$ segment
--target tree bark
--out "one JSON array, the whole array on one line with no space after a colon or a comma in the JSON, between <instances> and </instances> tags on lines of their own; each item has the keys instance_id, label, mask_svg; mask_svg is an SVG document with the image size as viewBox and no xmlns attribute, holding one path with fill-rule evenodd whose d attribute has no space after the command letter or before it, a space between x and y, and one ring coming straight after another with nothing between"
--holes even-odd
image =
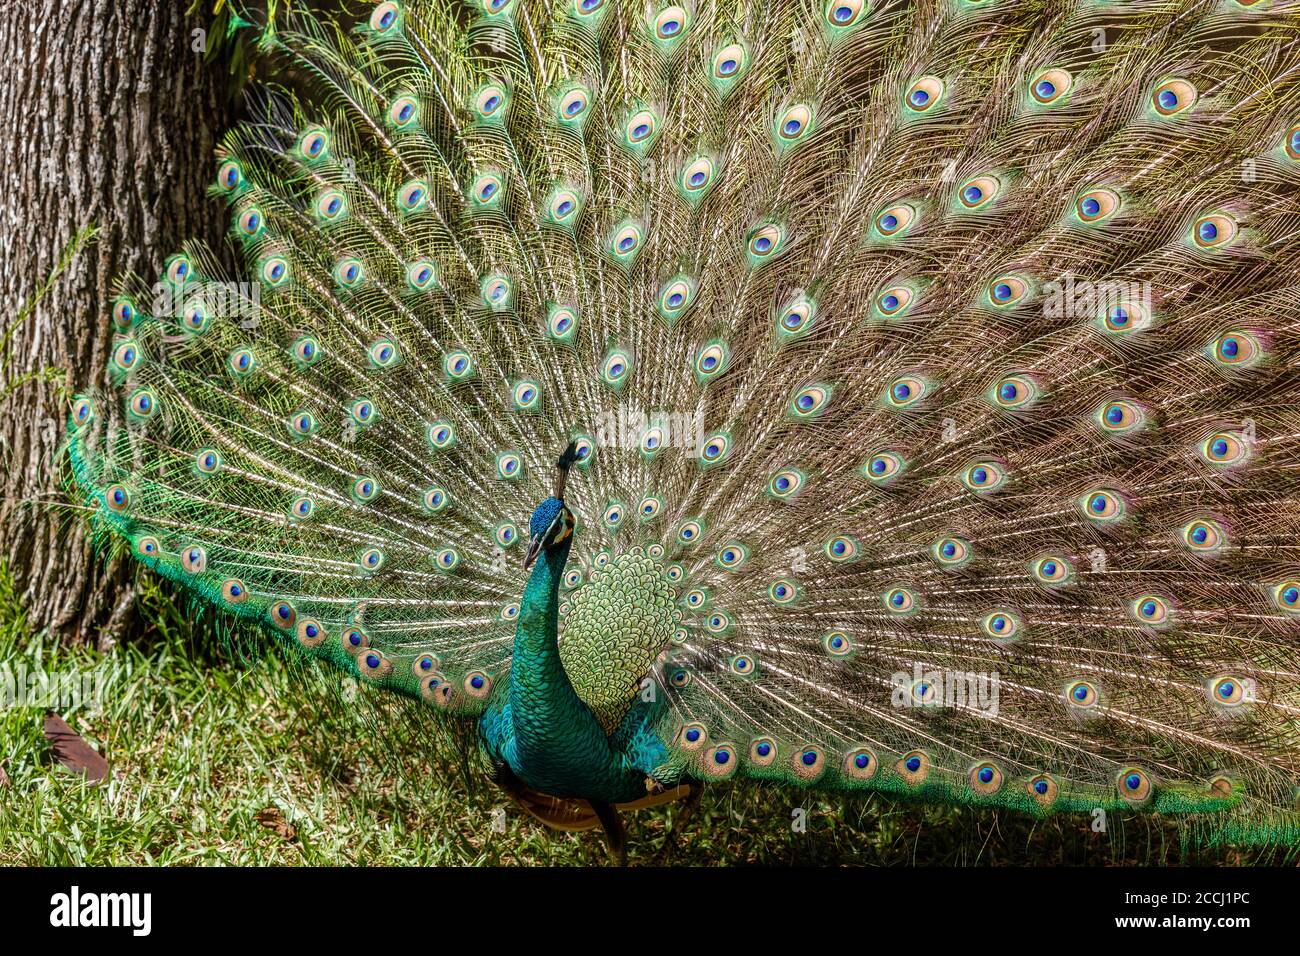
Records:
<instances>
[{"instance_id":1,"label":"tree bark","mask_svg":"<svg viewBox=\"0 0 1300 956\"><path fill-rule=\"evenodd\" d=\"M0 4L0 237L3 334L56 268L73 237L88 224L98 224L98 239L84 247L0 351L0 466L6 477L0 508L0 552L34 629L47 628L63 639L110 643L132 620L132 592L127 569L120 561L105 563L93 553L87 529L63 490L61 456L71 395L101 385L112 342L109 318L114 278L125 270L156 277L165 256L191 237L219 246L226 223L225 210L205 193L215 176L214 145L233 119L226 67L205 63L192 32L207 26L198 16L186 16L182 0L44 0L39 4Z\"/></svg>"}]
</instances>

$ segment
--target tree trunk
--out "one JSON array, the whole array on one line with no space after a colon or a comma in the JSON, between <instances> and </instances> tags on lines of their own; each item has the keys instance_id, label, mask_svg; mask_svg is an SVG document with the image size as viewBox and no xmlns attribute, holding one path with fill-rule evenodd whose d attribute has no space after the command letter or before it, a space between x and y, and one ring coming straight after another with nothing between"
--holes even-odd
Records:
<instances>
[{"instance_id":1,"label":"tree trunk","mask_svg":"<svg viewBox=\"0 0 1300 956\"><path fill-rule=\"evenodd\" d=\"M205 194L215 176L214 145L233 118L225 66L206 64L193 32L207 23L185 13L181 0L45 0L8 9L0 20L0 247L1 333L13 336L0 346L0 468L6 473L4 497L0 502L0 561L6 561L34 629L46 627L63 639L109 643L131 619L133 591L121 560L105 564L93 553L86 526L69 506L61 478L61 448L72 394L101 385L112 342L109 319L113 281L123 270L156 277L164 257L192 236L219 245L227 221L222 205ZM85 244L19 328L10 327L53 272L78 231L93 223L99 227L96 241Z\"/></svg>"}]
</instances>

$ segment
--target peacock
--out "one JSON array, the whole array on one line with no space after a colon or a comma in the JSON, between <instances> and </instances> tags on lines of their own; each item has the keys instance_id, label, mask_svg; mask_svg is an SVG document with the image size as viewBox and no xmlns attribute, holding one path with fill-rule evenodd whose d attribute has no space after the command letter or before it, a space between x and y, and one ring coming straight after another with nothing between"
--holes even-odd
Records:
<instances>
[{"instance_id":1,"label":"peacock","mask_svg":"<svg viewBox=\"0 0 1300 956\"><path fill-rule=\"evenodd\" d=\"M603 827L614 855L626 854L619 811L681 799L732 779L1047 814L1142 810L1171 816L1205 841L1300 841L1300 125L1300 4L1292 0L673 0L388 0L326 17L296 8L250 23L265 61L244 121L222 140L212 192L227 204L240 271L227 274L219 251L189 243L163 261L159 277L122 276L110 309L114 344L104 378L70 405L68 487L106 549L120 548L227 621L377 688L424 702L431 725L469 727L499 782L528 813L561 830Z\"/></svg>"}]
</instances>

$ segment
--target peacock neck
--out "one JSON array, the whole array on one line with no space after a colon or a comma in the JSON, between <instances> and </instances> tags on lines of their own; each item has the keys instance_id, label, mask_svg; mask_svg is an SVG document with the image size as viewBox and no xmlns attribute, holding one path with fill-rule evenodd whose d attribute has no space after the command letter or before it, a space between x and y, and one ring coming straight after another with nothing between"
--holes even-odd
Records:
<instances>
[{"instance_id":1,"label":"peacock neck","mask_svg":"<svg viewBox=\"0 0 1300 956\"><path fill-rule=\"evenodd\" d=\"M578 758L579 763L591 760L590 741L591 731L600 729L590 711L578 697L561 663L558 646L558 618L559 588L569 548L563 547L542 553L534 566L523 595L513 648L510 684L510 700L516 760L523 766L556 770ZM568 752L585 743L586 757Z\"/></svg>"}]
</instances>

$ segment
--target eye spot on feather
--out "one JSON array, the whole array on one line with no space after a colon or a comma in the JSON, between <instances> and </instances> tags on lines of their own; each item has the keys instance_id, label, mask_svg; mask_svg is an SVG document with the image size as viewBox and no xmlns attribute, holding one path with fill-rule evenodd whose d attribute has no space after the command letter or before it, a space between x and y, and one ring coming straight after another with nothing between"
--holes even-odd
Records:
<instances>
[{"instance_id":1,"label":"eye spot on feather","mask_svg":"<svg viewBox=\"0 0 1300 956\"><path fill-rule=\"evenodd\" d=\"M191 545L181 549L180 558L182 567L188 574L201 574L206 570L208 558L206 550L202 547L197 545Z\"/></svg>"},{"instance_id":2,"label":"eye spot on feather","mask_svg":"<svg viewBox=\"0 0 1300 956\"><path fill-rule=\"evenodd\" d=\"M917 598L914 592L904 587L895 587L885 592L881 599L886 610L891 614L899 616L906 616L914 613L918 606Z\"/></svg>"},{"instance_id":3,"label":"eye spot on feather","mask_svg":"<svg viewBox=\"0 0 1300 956\"><path fill-rule=\"evenodd\" d=\"M156 415L159 409L159 402L151 389L145 387L133 391L128 399L127 407L131 417L137 420L144 421L151 419Z\"/></svg>"},{"instance_id":4,"label":"eye spot on feather","mask_svg":"<svg viewBox=\"0 0 1300 956\"><path fill-rule=\"evenodd\" d=\"M917 216L915 207L905 203L899 203L886 208L877 214L873 222L873 228L877 237L883 239L890 239L899 238L907 233L910 229Z\"/></svg>"},{"instance_id":5,"label":"eye spot on feather","mask_svg":"<svg viewBox=\"0 0 1300 956\"><path fill-rule=\"evenodd\" d=\"M1105 488L1096 488L1086 493L1078 500L1077 505L1086 519L1096 525L1106 525L1120 522L1126 517L1127 505L1123 496L1116 490Z\"/></svg>"},{"instance_id":6,"label":"eye spot on feather","mask_svg":"<svg viewBox=\"0 0 1300 956\"><path fill-rule=\"evenodd\" d=\"M511 481L517 480L522 477L524 469L522 459L518 453L511 451L498 454L496 461L496 470L499 479Z\"/></svg>"},{"instance_id":7,"label":"eye spot on feather","mask_svg":"<svg viewBox=\"0 0 1300 956\"><path fill-rule=\"evenodd\" d=\"M904 95L904 105L911 114L918 115L930 112L936 111L944 96L946 89L943 80L936 76L924 76L911 83Z\"/></svg>"},{"instance_id":8,"label":"eye spot on feather","mask_svg":"<svg viewBox=\"0 0 1300 956\"><path fill-rule=\"evenodd\" d=\"M557 114L560 123L564 126L575 126L580 124L585 117L590 107L590 95L586 89L580 86L572 86L562 93L558 101Z\"/></svg>"},{"instance_id":9,"label":"eye spot on feather","mask_svg":"<svg viewBox=\"0 0 1300 956\"><path fill-rule=\"evenodd\" d=\"M150 536L142 536L135 541L134 550L137 556L146 559L155 558L161 555L161 548L157 538Z\"/></svg>"},{"instance_id":10,"label":"eye spot on feather","mask_svg":"<svg viewBox=\"0 0 1300 956\"><path fill-rule=\"evenodd\" d=\"M1232 432L1217 432L1204 439L1199 446L1199 453L1204 461L1216 467L1233 468L1245 464L1250 458L1252 449L1245 434Z\"/></svg>"},{"instance_id":11,"label":"eye spot on feather","mask_svg":"<svg viewBox=\"0 0 1300 956\"><path fill-rule=\"evenodd\" d=\"M327 635L321 624L313 619L302 619L296 627L296 634L299 644L306 648L313 649L318 647L325 642Z\"/></svg>"},{"instance_id":12,"label":"eye spot on feather","mask_svg":"<svg viewBox=\"0 0 1300 956\"><path fill-rule=\"evenodd\" d=\"M242 166L237 160L229 159L222 162L219 167L217 177L217 184L224 191L230 193L237 191L244 182L245 177Z\"/></svg>"},{"instance_id":13,"label":"eye spot on feather","mask_svg":"<svg viewBox=\"0 0 1300 956\"><path fill-rule=\"evenodd\" d=\"M708 739L708 733L703 724L696 722L684 724L678 735L678 743L681 748L689 752L701 750L705 747Z\"/></svg>"},{"instance_id":14,"label":"eye spot on feather","mask_svg":"<svg viewBox=\"0 0 1300 956\"><path fill-rule=\"evenodd\" d=\"M877 295L873 304L874 317L879 321L901 318L909 311L916 296L915 292L909 287L904 284L887 288Z\"/></svg>"},{"instance_id":15,"label":"eye spot on feather","mask_svg":"<svg viewBox=\"0 0 1300 956\"><path fill-rule=\"evenodd\" d=\"M248 593L246 588L241 580L232 578L223 582L222 587L222 594L224 599L228 604L235 605L243 603L247 599Z\"/></svg>"},{"instance_id":16,"label":"eye spot on feather","mask_svg":"<svg viewBox=\"0 0 1300 956\"><path fill-rule=\"evenodd\" d=\"M703 385L716 379L726 369L729 356L729 352L726 343L714 340L702 347L695 357L694 370L698 381Z\"/></svg>"},{"instance_id":17,"label":"eye spot on feather","mask_svg":"<svg viewBox=\"0 0 1300 956\"><path fill-rule=\"evenodd\" d=\"M400 22L400 6L391 0L376 5L369 19L370 29L376 33L383 34L395 31Z\"/></svg>"},{"instance_id":18,"label":"eye spot on feather","mask_svg":"<svg viewBox=\"0 0 1300 956\"><path fill-rule=\"evenodd\" d=\"M435 485L427 489L422 496L422 503L426 511L432 514L437 514L443 511L448 506L449 498L446 491L440 486Z\"/></svg>"},{"instance_id":19,"label":"eye spot on feather","mask_svg":"<svg viewBox=\"0 0 1300 956\"><path fill-rule=\"evenodd\" d=\"M116 299L112 309L112 320L119 330L129 329L136 321L138 317L138 312L134 303L131 299L124 297Z\"/></svg>"},{"instance_id":20,"label":"eye spot on feather","mask_svg":"<svg viewBox=\"0 0 1300 956\"><path fill-rule=\"evenodd\" d=\"M1120 196L1111 189L1099 188L1084 193L1076 199L1074 208L1077 218L1086 225L1097 225L1109 218L1120 209L1121 203Z\"/></svg>"},{"instance_id":21,"label":"eye spot on feather","mask_svg":"<svg viewBox=\"0 0 1300 956\"><path fill-rule=\"evenodd\" d=\"M859 543L852 537L845 535L838 535L828 540L824 547L824 554L834 563L846 563L854 561L859 555Z\"/></svg>"},{"instance_id":22,"label":"eye spot on feather","mask_svg":"<svg viewBox=\"0 0 1300 956\"><path fill-rule=\"evenodd\" d=\"M656 15L651 24L652 36L662 43L674 43L686 35L690 25L690 13L685 7L673 5L665 8Z\"/></svg>"},{"instance_id":23,"label":"eye spot on feather","mask_svg":"<svg viewBox=\"0 0 1300 956\"><path fill-rule=\"evenodd\" d=\"M904 782L912 786L918 786L924 783L930 772L931 762L929 757L923 750L913 750L903 755L894 767Z\"/></svg>"},{"instance_id":24,"label":"eye spot on feather","mask_svg":"<svg viewBox=\"0 0 1300 956\"><path fill-rule=\"evenodd\" d=\"M965 487L976 494L984 495L993 493L1004 487L1008 479L1008 475L1004 469L998 462L990 461L980 461L969 466L961 475L961 480Z\"/></svg>"},{"instance_id":25,"label":"eye spot on feather","mask_svg":"<svg viewBox=\"0 0 1300 956\"><path fill-rule=\"evenodd\" d=\"M1058 68L1053 68L1041 72L1031 78L1028 85L1029 93L1034 103L1045 106L1059 106L1064 104L1073 86L1073 78L1069 72Z\"/></svg>"},{"instance_id":26,"label":"eye spot on feather","mask_svg":"<svg viewBox=\"0 0 1300 956\"><path fill-rule=\"evenodd\" d=\"M381 651L371 647L357 654L354 659L361 676L375 680L382 680L391 674L393 665Z\"/></svg>"},{"instance_id":27,"label":"eye spot on feather","mask_svg":"<svg viewBox=\"0 0 1300 956\"><path fill-rule=\"evenodd\" d=\"M954 569L962 567L970 563L973 558L973 550L969 542L964 539L953 536L946 536L933 543L930 550L931 556L935 562L945 569Z\"/></svg>"},{"instance_id":28,"label":"eye spot on feather","mask_svg":"<svg viewBox=\"0 0 1300 956\"><path fill-rule=\"evenodd\" d=\"M1264 356L1264 351L1260 340L1251 333L1244 331L1234 331L1225 334L1211 342L1207 348L1208 357L1220 368L1232 370L1250 368L1258 365Z\"/></svg>"},{"instance_id":29,"label":"eye spot on feather","mask_svg":"<svg viewBox=\"0 0 1300 956\"><path fill-rule=\"evenodd\" d=\"M825 768L825 756L823 750L815 745L808 744L795 749L790 765L796 776L807 783L820 778Z\"/></svg>"},{"instance_id":30,"label":"eye spot on feather","mask_svg":"<svg viewBox=\"0 0 1300 956\"><path fill-rule=\"evenodd\" d=\"M829 0L824 7L823 14L825 20L835 34L849 29L864 21L867 7L866 0Z\"/></svg>"},{"instance_id":31,"label":"eye spot on feather","mask_svg":"<svg viewBox=\"0 0 1300 956\"><path fill-rule=\"evenodd\" d=\"M981 628L984 634L996 641L1003 642L1011 642L1017 640L1023 627L1023 622L1019 615L1012 611L1004 609L997 609L986 614L981 622Z\"/></svg>"},{"instance_id":32,"label":"eye spot on feather","mask_svg":"<svg viewBox=\"0 0 1300 956\"><path fill-rule=\"evenodd\" d=\"M986 796L994 794L1003 786L1003 774L999 767L992 761L984 761L973 766L968 774L968 782L971 790L978 795Z\"/></svg>"},{"instance_id":33,"label":"eye spot on feather","mask_svg":"<svg viewBox=\"0 0 1300 956\"><path fill-rule=\"evenodd\" d=\"M710 68L710 78L716 90L721 93L729 91L747 70L750 61L747 46L738 42L732 42L717 50L712 57Z\"/></svg>"},{"instance_id":34,"label":"eye spot on feather","mask_svg":"<svg viewBox=\"0 0 1300 956\"><path fill-rule=\"evenodd\" d=\"M414 214L425 208L428 202L429 190L428 184L423 179L412 179L401 185L398 189L395 196L396 207L402 212L408 214Z\"/></svg>"},{"instance_id":35,"label":"eye spot on feather","mask_svg":"<svg viewBox=\"0 0 1300 956\"><path fill-rule=\"evenodd\" d=\"M490 696L493 684L491 679L486 673L476 670L466 675L463 682L463 687L466 694L475 699L485 699Z\"/></svg>"},{"instance_id":36,"label":"eye spot on feather","mask_svg":"<svg viewBox=\"0 0 1300 956\"><path fill-rule=\"evenodd\" d=\"M195 467L198 473L206 476L218 473L222 467L222 457L216 449L210 448L202 448L195 454Z\"/></svg>"},{"instance_id":37,"label":"eye spot on feather","mask_svg":"<svg viewBox=\"0 0 1300 956\"><path fill-rule=\"evenodd\" d=\"M520 613L520 607L518 603L513 602L504 606L500 613L500 619L506 622L511 622L517 619Z\"/></svg>"},{"instance_id":38,"label":"eye spot on feather","mask_svg":"<svg viewBox=\"0 0 1300 956\"><path fill-rule=\"evenodd\" d=\"M1137 805L1145 803L1152 794L1152 784L1149 775L1139 768L1129 767L1120 771L1116 778L1116 786L1121 797L1128 803Z\"/></svg>"},{"instance_id":39,"label":"eye spot on feather","mask_svg":"<svg viewBox=\"0 0 1300 956\"><path fill-rule=\"evenodd\" d=\"M832 397L832 386L825 384L815 384L805 386L796 391L789 401L788 408L789 414L796 420L811 420L821 415L826 409Z\"/></svg>"},{"instance_id":40,"label":"eye spot on feather","mask_svg":"<svg viewBox=\"0 0 1300 956\"><path fill-rule=\"evenodd\" d=\"M71 414L73 423L76 428L81 428L93 421L95 413L94 403L90 399L83 397L79 397L73 402Z\"/></svg>"},{"instance_id":41,"label":"eye spot on feather","mask_svg":"<svg viewBox=\"0 0 1300 956\"><path fill-rule=\"evenodd\" d=\"M234 375L241 377L251 374L256 365L256 359L254 353L249 348L240 348L231 352L228 358L228 367Z\"/></svg>"},{"instance_id":42,"label":"eye spot on feather","mask_svg":"<svg viewBox=\"0 0 1300 956\"><path fill-rule=\"evenodd\" d=\"M962 184L958 190L957 197L960 204L959 208L972 211L985 208L993 203L1000 193L1002 188L1001 182L994 176L987 174L971 178Z\"/></svg>"},{"instance_id":43,"label":"eye spot on feather","mask_svg":"<svg viewBox=\"0 0 1300 956\"><path fill-rule=\"evenodd\" d=\"M281 600L273 603L268 610L269 619L274 626L282 630L288 630L294 627L297 617L296 611L292 604L286 601Z\"/></svg>"},{"instance_id":44,"label":"eye spot on feather","mask_svg":"<svg viewBox=\"0 0 1300 956\"><path fill-rule=\"evenodd\" d=\"M1290 614L1300 614L1300 580L1288 580L1274 587L1272 593L1274 604L1281 610Z\"/></svg>"},{"instance_id":45,"label":"eye spot on feather","mask_svg":"<svg viewBox=\"0 0 1300 956\"><path fill-rule=\"evenodd\" d=\"M1250 681L1232 674L1223 674L1212 678L1208 683L1206 689L1210 701L1217 706L1230 709L1237 708L1246 703L1253 698Z\"/></svg>"},{"instance_id":46,"label":"eye spot on feather","mask_svg":"<svg viewBox=\"0 0 1300 956\"><path fill-rule=\"evenodd\" d=\"M1166 118L1187 112L1196 104L1198 93L1194 85L1184 79L1173 79L1164 82L1157 86L1151 95L1150 104L1157 116Z\"/></svg>"},{"instance_id":47,"label":"eye spot on feather","mask_svg":"<svg viewBox=\"0 0 1300 956\"><path fill-rule=\"evenodd\" d=\"M1064 698L1069 708L1074 711L1091 711L1097 709L1099 704L1099 696L1096 686L1087 680L1075 680L1065 687Z\"/></svg>"},{"instance_id":48,"label":"eye spot on feather","mask_svg":"<svg viewBox=\"0 0 1300 956\"><path fill-rule=\"evenodd\" d=\"M453 572L459 565L461 558L460 554L455 548L447 547L436 552L433 561L435 568L445 573Z\"/></svg>"},{"instance_id":49,"label":"eye spot on feather","mask_svg":"<svg viewBox=\"0 0 1300 956\"><path fill-rule=\"evenodd\" d=\"M748 750L749 761L755 767L769 767L776 761L778 754L778 747L775 741L769 737L759 737L752 741Z\"/></svg>"},{"instance_id":50,"label":"eye spot on feather","mask_svg":"<svg viewBox=\"0 0 1300 956\"><path fill-rule=\"evenodd\" d=\"M1166 599L1156 595L1143 595L1133 600L1130 605L1130 612L1137 621L1144 625L1155 628L1162 628L1172 623L1173 608L1171 602Z\"/></svg>"},{"instance_id":51,"label":"eye spot on feather","mask_svg":"<svg viewBox=\"0 0 1300 956\"><path fill-rule=\"evenodd\" d=\"M845 632L837 630L828 633L822 637L821 644L827 655L833 658L847 658L853 655L855 648L852 640Z\"/></svg>"},{"instance_id":52,"label":"eye spot on feather","mask_svg":"<svg viewBox=\"0 0 1300 956\"><path fill-rule=\"evenodd\" d=\"M794 104L783 111L776 117L774 129L778 154L788 151L806 139L810 134L813 127L814 115L812 108L806 104Z\"/></svg>"},{"instance_id":53,"label":"eye spot on feather","mask_svg":"<svg viewBox=\"0 0 1300 956\"><path fill-rule=\"evenodd\" d=\"M456 432L454 426L447 422L436 422L430 425L427 434L428 441L434 450L443 451L453 446L456 441Z\"/></svg>"},{"instance_id":54,"label":"eye spot on feather","mask_svg":"<svg viewBox=\"0 0 1300 956\"><path fill-rule=\"evenodd\" d=\"M182 287L194 279L192 265L189 258L182 254L170 256L164 267L164 276L167 282L176 287Z\"/></svg>"},{"instance_id":55,"label":"eye spot on feather","mask_svg":"<svg viewBox=\"0 0 1300 956\"><path fill-rule=\"evenodd\" d=\"M1061 586L1070 582L1074 572L1073 564L1065 557L1056 553L1050 553L1034 560L1031 564L1031 569L1035 580L1042 584L1050 587Z\"/></svg>"},{"instance_id":56,"label":"eye spot on feather","mask_svg":"<svg viewBox=\"0 0 1300 956\"><path fill-rule=\"evenodd\" d=\"M506 89L496 84L489 84L480 88L474 95L474 109L481 121L499 121L504 115L508 99Z\"/></svg>"},{"instance_id":57,"label":"eye spot on feather","mask_svg":"<svg viewBox=\"0 0 1300 956\"><path fill-rule=\"evenodd\" d=\"M1184 525L1180 532L1180 540L1188 549L1197 554L1210 556L1222 551L1227 544L1227 537L1222 528L1218 523L1208 518L1196 518Z\"/></svg>"},{"instance_id":58,"label":"eye spot on feather","mask_svg":"<svg viewBox=\"0 0 1300 956\"><path fill-rule=\"evenodd\" d=\"M868 780L874 777L878 768L878 761L873 751L865 747L860 747L846 754L842 767L843 775L852 780Z\"/></svg>"},{"instance_id":59,"label":"eye spot on feather","mask_svg":"<svg viewBox=\"0 0 1300 956\"><path fill-rule=\"evenodd\" d=\"M739 762L735 745L729 742L721 742L707 749L699 761L698 766L709 777L715 779L723 779L733 776L739 767Z\"/></svg>"},{"instance_id":60,"label":"eye spot on feather","mask_svg":"<svg viewBox=\"0 0 1300 956\"><path fill-rule=\"evenodd\" d=\"M1041 774L1032 778L1027 785L1027 790L1031 798L1042 807L1047 808L1054 804L1058 795L1058 786L1052 776Z\"/></svg>"}]
</instances>

